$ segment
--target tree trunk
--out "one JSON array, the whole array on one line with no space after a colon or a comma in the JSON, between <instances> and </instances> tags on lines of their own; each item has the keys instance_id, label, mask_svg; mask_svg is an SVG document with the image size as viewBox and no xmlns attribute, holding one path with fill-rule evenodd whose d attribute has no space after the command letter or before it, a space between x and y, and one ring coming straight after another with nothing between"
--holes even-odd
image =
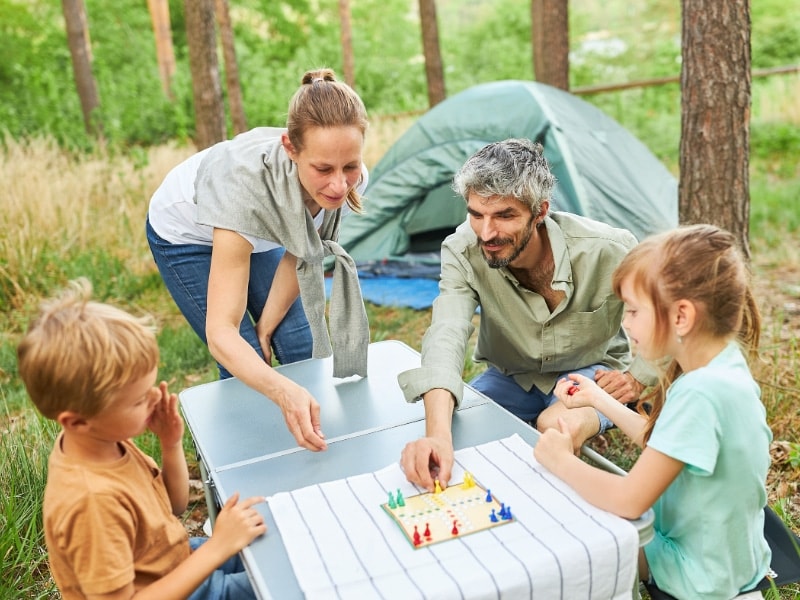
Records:
<instances>
[{"instance_id":1,"label":"tree trunk","mask_svg":"<svg viewBox=\"0 0 800 600\"><path fill-rule=\"evenodd\" d=\"M440 50L435 0L419 0L419 6L423 48L424 53L427 84L428 88L429 106L432 107L445 99L446 95L443 68Z\"/></svg>"},{"instance_id":2,"label":"tree trunk","mask_svg":"<svg viewBox=\"0 0 800 600\"><path fill-rule=\"evenodd\" d=\"M76 86L80 101L86 132L91 135L102 134L102 125L96 121L93 113L100 105L98 90L92 71L91 63L92 61L90 40L85 7L83 0L62 0L62 5L65 21L68 45L70 50Z\"/></svg>"},{"instance_id":3,"label":"tree trunk","mask_svg":"<svg viewBox=\"0 0 800 600\"><path fill-rule=\"evenodd\" d=\"M750 0L682 0L682 69L681 73L682 111L680 153L679 218L681 223L711 223L729 230L738 237L742 249L749 258L749 122L751 98Z\"/></svg>"},{"instance_id":4,"label":"tree trunk","mask_svg":"<svg viewBox=\"0 0 800 600\"><path fill-rule=\"evenodd\" d=\"M225 79L231 118L235 135L247 131L247 124L243 104L238 66L235 49L234 38L230 17L228 0L216 0L216 16L219 27L225 67Z\"/></svg>"},{"instance_id":5,"label":"tree trunk","mask_svg":"<svg viewBox=\"0 0 800 600\"><path fill-rule=\"evenodd\" d=\"M531 0L531 11L532 39L534 76L535 80L564 90L569 90L569 33L568 0Z\"/></svg>"},{"instance_id":6,"label":"tree trunk","mask_svg":"<svg viewBox=\"0 0 800 600\"><path fill-rule=\"evenodd\" d=\"M198 149L204 149L226 138L225 116L221 91L216 45L214 0L185 0L185 15L195 115L195 143Z\"/></svg>"},{"instance_id":7,"label":"tree trunk","mask_svg":"<svg viewBox=\"0 0 800 600\"><path fill-rule=\"evenodd\" d=\"M355 78L354 57L352 41L351 13L349 0L339 0L340 32L340 37L342 49L343 69L343 74L344 80L351 88L355 88Z\"/></svg>"},{"instance_id":8,"label":"tree trunk","mask_svg":"<svg viewBox=\"0 0 800 600\"><path fill-rule=\"evenodd\" d=\"M148 0L148 6L151 18L155 39L156 50L160 76L164 93L170 100L174 100L174 94L172 88L172 83L176 68L176 63L172 39L168 0Z\"/></svg>"}]
</instances>

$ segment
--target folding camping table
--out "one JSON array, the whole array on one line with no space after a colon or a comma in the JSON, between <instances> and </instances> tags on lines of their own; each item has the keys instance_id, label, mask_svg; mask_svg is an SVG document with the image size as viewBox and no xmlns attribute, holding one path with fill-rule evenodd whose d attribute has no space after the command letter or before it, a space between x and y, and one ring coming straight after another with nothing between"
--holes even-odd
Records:
<instances>
[{"instance_id":1,"label":"folding camping table","mask_svg":"<svg viewBox=\"0 0 800 600\"><path fill-rule=\"evenodd\" d=\"M369 345L368 377L341 379L332 378L332 359L312 359L278 367L282 374L304 386L320 402L322 426L329 447L325 452L311 452L299 447L287 429L281 412L273 402L234 378L195 386L180 393L180 403L196 445L210 512L213 520L215 505L221 505L237 490L242 498L259 495L265 496L378 470L398 461L404 444L425 435L424 403L406 403L397 381L397 374L420 365L420 355L401 341L382 341ZM465 386L463 402L453 418L453 443L456 450L490 442L516 433L532 446L537 442L538 432L469 386ZM287 599L303 597L268 503L259 506L268 527L268 533L255 541L241 553L254 588L260 597ZM653 513L649 511L634 523L639 533L640 545L652 539ZM599 455L593 454L590 458L606 469L621 473L620 469Z\"/></svg>"}]
</instances>

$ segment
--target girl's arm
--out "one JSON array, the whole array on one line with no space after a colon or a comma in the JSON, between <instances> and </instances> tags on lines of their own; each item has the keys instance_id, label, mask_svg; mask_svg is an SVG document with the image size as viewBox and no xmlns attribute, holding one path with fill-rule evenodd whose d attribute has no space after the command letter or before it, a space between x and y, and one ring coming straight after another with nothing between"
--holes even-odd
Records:
<instances>
[{"instance_id":1,"label":"girl's arm","mask_svg":"<svg viewBox=\"0 0 800 600\"><path fill-rule=\"evenodd\" d=\"M271 363L271 338L275 330L280 323L299 294L299 287L296 272L297 258L286 251L277 267L271 287L260 318L256 326L257 335L260 342L262 351L267 362Z\"/></svg>"},{"instance_id":2,"label":"girl's arm","mask_svg":"<svg viewBox=\"0 0 800 600\"><path fill-rule=\"evenodd\" d=\"M573 454L571 437L568 432L566 423L559 419L561 430L549 429L541 435L534 448L534 456L545 467L577 491L579 495L593 505L627 519L636 519L649 509L683 469L683 463L649 447L645 448L629 473L623 476L608 472L588 464Z\"/></svg>"},{"instance_id":3,"label":"girl's arm","mask_svg":"<svg viewBox=\"0 0 800 600\"><path fill-rule=\"evenodd\" d=\"M215 229L208 289L206 332L209 349L216 360L226 367L232 374L248 386L263 394L279 406L289 429L299 445L310 450L323 450L327 447L321 431L319 405L306 389L272 369L239 333L239 326L245 313L252 247L248 241L237 233L229 230Z\"/></svg>"},{"instance_id":4,"label":"girl's arm","mask_svg":"<svg viewBox=\"0 0 800 600\"><path fill-rule=\"evenodd\" d=\"M558 382L554 390L555 396L569 408L591 406L606 416L638 446L643 448L643 433L646 422L646 418L620 402L601 388L591 379L578 374L570 374L568 379L563 379Z\"/></svg>"}]
</instances>

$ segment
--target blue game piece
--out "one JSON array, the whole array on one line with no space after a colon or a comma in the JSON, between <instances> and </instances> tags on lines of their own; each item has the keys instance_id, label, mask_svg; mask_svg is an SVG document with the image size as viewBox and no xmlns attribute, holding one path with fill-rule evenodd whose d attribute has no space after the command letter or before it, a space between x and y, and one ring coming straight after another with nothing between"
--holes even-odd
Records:
<instances>
[{"instance_id":1,"label":"blue game piece","mask_svg":"<svg viewBox=\"0 0 800 600\"><path fill-rule=\"evenodd\" d=\"M495 512L495 509L492 509L491 513L489 517L491 522L498 522L499 520Z\"/></svg>"},{"instance_id":2,"label":"blue game piece","mask_svg":"<svg viewBox=\"0 0 800 600\"><path fill-rule=\"evenodd\" d=\"M492 498L491 491L487 489L486 502L492 502Z\"/></svg>"},{"instance_id":3,"label":"blue game piece","mask_svg":"<svg viewBox=\"0 0 800 600\"><path fill-rule=\"evenodd\" d=\"M510 506L505 508L505 514L503 517L504 520L512 520L512 515L511 511Z\"/></svg>"},{"instance_id":4,"label":"blue game piece","mask_svg":"<svg viewBox=\"0 0 800 600\"><path fill-rule=\"evenodd\" d=\"M501 507L499 512L499 516L504 519L506 518L506 511L505 504L503 503L501 503Z\"/></svg>"}]
</instances>

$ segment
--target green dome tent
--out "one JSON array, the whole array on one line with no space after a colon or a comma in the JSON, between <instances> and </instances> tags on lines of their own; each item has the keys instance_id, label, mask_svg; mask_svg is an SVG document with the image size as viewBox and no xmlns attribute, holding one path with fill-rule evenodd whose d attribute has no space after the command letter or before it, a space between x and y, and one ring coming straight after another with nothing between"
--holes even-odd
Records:
<instances>
[{"instance_id":1,"label":"green dome tent","mask_svg":"<svg viewBox=\"0 0 800 600\"><path fill-rule=\"evenodd\" d=\"M580 214L630 230L637 238L678 225L677 182L662 163L634 136L594 106L567 92L536 82L510 80L477 85L445 100L426 113L394 144L373 168L365 195L365 214L348 216L342 223L339 242L357 262L408 259L405 255L439 251L441 241L466 218L465 202L451 190L452 177L470 155L488 143L512 137L526 137L541 143L557 182L550 208Z\"/></svg>"}]
</instances>

